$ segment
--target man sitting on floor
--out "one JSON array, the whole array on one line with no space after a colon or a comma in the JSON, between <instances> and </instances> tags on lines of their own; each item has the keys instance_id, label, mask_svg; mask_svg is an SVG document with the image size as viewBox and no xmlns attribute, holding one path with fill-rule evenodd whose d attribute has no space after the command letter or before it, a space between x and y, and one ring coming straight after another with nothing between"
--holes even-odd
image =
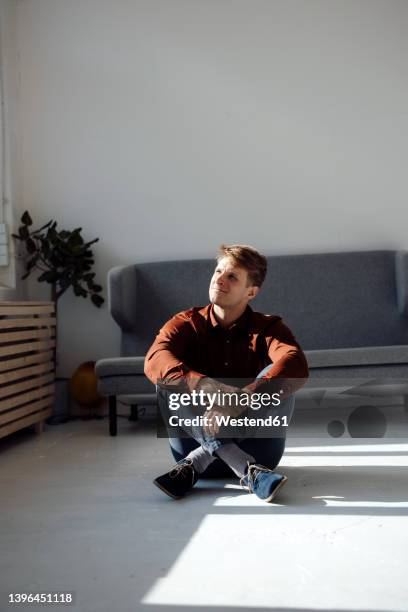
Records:
<instances>
[{"instance_id":1,"label":"man sitting on floor","mask_svg":"<svg viewBox=\"0 0 408 612\"><path fill-rule=\"evenodd\" d=\"M219 418L223 416L236 417L245 412L255 393L267 388L272 395L279 393L281 398L279 416L285 415L290 420L294 407L294 392L304 384L308 376L308 367L304 354L292 333L279 316L254 312L248 304L258 293L266 275L267 259L250 246L240 245L222 245L209 289L210 304L204 307L195 307L177 314L163 326L148 352L145 361L145 374L158 388L158 406L169 423L169 389L182 385L197 397L220 397L220 392L235 397L234 403L227 406L211 403L205 407L202 425L181 428L183 437L170 440L173 452L175 448L181 458L170 471L155 479L154 483L169 496L178 499L184 496L218 457L241 479L242 486L269 503L285 481L286 477L273 471L281 459L285 445L285 435L269 438L253 436L227 437L217 436L220 432ZM244 386L226 384L220 379L237 379L246 381Z\"/></svg>"}]
</instances>

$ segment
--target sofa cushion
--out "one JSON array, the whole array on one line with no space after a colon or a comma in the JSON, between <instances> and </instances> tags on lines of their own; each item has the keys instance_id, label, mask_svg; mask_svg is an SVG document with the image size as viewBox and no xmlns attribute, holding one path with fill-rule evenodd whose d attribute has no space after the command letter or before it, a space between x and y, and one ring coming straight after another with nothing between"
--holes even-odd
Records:
<instances>
[{"instance_id":1,"label":"sofa cushion","mask_svg":"<svg viewBox=\"0 0 408 612\"><path fill-rule=\"evenodd\" d=\"M98 377L111 376L136 375L144 375L144 356L136 356L134 357L127 357L107 358L98 360L95 367L95 370Z\"/></svg>"},{"instance_id":2,"label":"sofa cushion","mask_svg":"<svg viewBox=\"0 0 408 612\"><path fill-rule=\"evenodd\" d=\"M155 396L155 387L144 375L144 356L137 356L135 357L127 357L107 358L98 360L96 364L95 369L98 379L98 392L103 395L138 394L151 395Z\"/></svg>"},{"instance_id":3,"label":"sofa cushion","mask_svg":"<svg viewBox=\"0 0 408 612\"><path fill-rule=\"evenodd\" d=\"M124 375L122 376L110 376L98 377L98 385L97 383L98 392L102 395L119 395L148 394L150 393L154 395L156 394L156 388L145 376L139 375Z\"/></svg>"},{"instance_id":4,"label":"sofa cushion","mask_svg":"<svg viewBox=\"0 0 408 612\"><path fill-rule=\"evenodd\" d=\"M315 350L305 351L306 357L310 368L329 368L355 366L386 365L399 364L408 364L408 345L396 345L394 346L384 346L361 348Z\"/></svg>"},{"instance_id":5,"label":"sofa cushion","mask_svg":"<svg viewBox=\"0 0 408 612\"><path fill-rule=\"evenodd\" d=\"M313 350L305 352L311 372L308 386L314 386L317 380L324 379L373 378L379 376L397 378L408 375L408 345L343 349ZM98 391L103 395L141 394L155 397L155 387L144 375L144 355L135 357L122 357L99 360L96 365L96 371L98 378Z\"/></svg>"}]
</instances>

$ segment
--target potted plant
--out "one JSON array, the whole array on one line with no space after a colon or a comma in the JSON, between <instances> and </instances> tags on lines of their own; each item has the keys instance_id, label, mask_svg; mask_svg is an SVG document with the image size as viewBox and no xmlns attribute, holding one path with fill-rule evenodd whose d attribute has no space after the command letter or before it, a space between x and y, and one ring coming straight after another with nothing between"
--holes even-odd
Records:
<instances>
[{"instance_id":1,"label":"potted plant","mask_svg":"<svg viewBox=\"0 0 408 612\"><path fill-rule=\"evenodd\" d=\"M95 274L92 270L94 263L94 259L91 246L99 240L98 238L85 242L81 236L82 228L76 228L72 230L58 230L56 221L52 220L36 230L32 228L33 223L29 212L25 211L21 218L21 225L13 236L17 240L23 244L25 272L21 278L25 279L34 271L39 272L38 282L47 282L50 286L50 296L55 306L55 314L57 318L57 308L59 300L65 292L71 288L76 296L85 298L89 297L94 305L99 308L104 302L104 298L100 295L103 287L95 282ZM57 346L57 325L55 331L55 346ZM56 367L56 351L55 347L54 352L54 363Z\"/></svg>"},{"instance_id":2,"label":"potted plant","mask_svg":"<svg viewBox=\"0 0 408 612\"><path fill-rule=\"evenodd\" d=\"M95 282L95 273L91 271L94 264L93 253L90 247L100 239L97 238L85 243L81 235L82 228L77 228L73 230L57 230L57 222L52 220L36 230L31 230L32 220L29 212L25 211L21 218L22 225L18 229L18 233L12 236L22 242L25 248L25 272L21 279L27 278L35 269L41 272L38 278L38 282L48 282L51 286L51 300L55 303L56 311L58 301L67 290L72 287L74 294L85 298L89 296L92 302L96 307L100 307L104 302L104 298L100 294L103 288Z\"/></svg>"}]
</instances>

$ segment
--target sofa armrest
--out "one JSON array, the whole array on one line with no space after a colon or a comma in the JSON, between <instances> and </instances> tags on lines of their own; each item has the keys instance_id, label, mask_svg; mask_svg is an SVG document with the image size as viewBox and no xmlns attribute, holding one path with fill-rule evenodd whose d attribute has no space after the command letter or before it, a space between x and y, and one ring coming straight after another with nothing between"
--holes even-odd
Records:
<instances>
[{"instance_id":1,"label":"sofa armrest","mask_svg":"<svg viewBox=\"0 0 408 612\"><path fill-rule=\"evenodd\" d=\"M408 317L408 251L397 251L395 258L396 284L398 309L401 315Z\"/></svg>"},{"instance_id":2,"label":"sofa armrest","mask_svg":"<svg viewBox=\"0 0 408 612\"><path fill-rule=\"evenodd\" d=\"M95 365L95 371L98 378L101 378L111 376L144 376L144 356L138 356L136 357L127 357L105 358L98 360Z\"/></svg>"},{"instance_id":3,"label":"sofa armrest","mask_svg":"<svg viewBox=\"0 0 408 612\"><path fill-rule=\"evenodd\" d=\"M137 294L137 274L135 265L114 267L108 272L108 298L110 314L122 330L126 331L130 331L134 330L136 313Z\"/></svg>"}]
</instances>

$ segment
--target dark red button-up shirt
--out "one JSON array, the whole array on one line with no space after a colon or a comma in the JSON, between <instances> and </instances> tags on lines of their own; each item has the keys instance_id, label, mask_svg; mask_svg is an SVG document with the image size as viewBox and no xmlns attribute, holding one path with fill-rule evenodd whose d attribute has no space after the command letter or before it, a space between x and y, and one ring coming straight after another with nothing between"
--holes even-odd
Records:
<instances>
[{"instance_id":1,"label":"dark red button-up shirt","mask_svg":"<svg viewBox=\"0 0 408 612\"><path fill-rule=\"evenodd\" d=\"M292 379L286 390L292 392L301 387L308 377L308 366L303 352L292 333L279 316L254 312L248 305L243 315L228 328L223 328L215 318L212 304L202 307L196 307L177 314L165 324L156 337L146 356L145 363L145 374L155 384L164 379L175 382L183 378L190 388L194 388L200 378L205 377L220 379L246 379L245 388L254 391L262 384L268 382L270 387L274 379ZM261 370L271 363L274 365L262 379L254 380Z\"/></svg>"}]
</instances>

